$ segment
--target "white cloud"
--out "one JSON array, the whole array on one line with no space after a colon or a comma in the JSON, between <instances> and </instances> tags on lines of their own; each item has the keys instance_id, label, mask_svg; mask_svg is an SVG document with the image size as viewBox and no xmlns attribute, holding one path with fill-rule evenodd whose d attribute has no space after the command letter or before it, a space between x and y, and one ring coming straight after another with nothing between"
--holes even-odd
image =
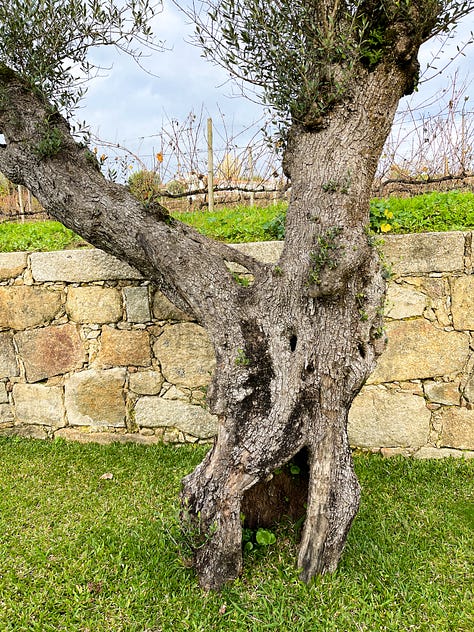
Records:
<instances>
[{"instance_id":1,"label":"white cloud","mask_svg":"<svg viewBox=\"0 0 474 632\"><path fill-rule=\"evenodd\" d=\"M237 131L260 119L264 109L242 97L232 97L232 88L224 71L203 59L199 49L187 42L192 34L192 28L181 13L172 4L154 19L154 30L158 40L164 40L165 48L164 52L154 52L143 59L143 67L155 76L142 71L132 59L111 49L95 51L94 61L106 68L112 68L93 80L79 116L88 122L93 133L102 139L121 144L144 155L149 155L156 151L156 135L167 120L173 118L183 121L191 111L200 111L203 106L206 116L212 116L217 122L220 118L219 110L225 113L227 118Z\"/></svg>"},{"instance_id":2,"label":"white cloud","mask_svg":"<svg viewBox=\"0 0 474 632\"><path fill-rule=\"evenodd\" d=\"M92 82L79 118L84 118L99 137L122 144L146 155L155 151L157 142L156 135L169 117L184 120L191 110L198 111L204 106L206 116L211 115L217 122L220 118L219 110L224 112L226 119L236 132L262 117L263 108L242 97L232 97L233 90L224 71L202 58L199 49L185 41L192 35L192 26L186 23L187 19L171 3L154 19L154 28L158 39L165 41L166 51L155 52L143 60L144 67L157 76L152 76L143 71L129 58L110 49L97 51L94 56L102 65L112 69ZM452 65L430 81L420 86L420 90L410 100L410 104L422 103L434 97L450 84L448 76L461 66L461 77L474 63L474 46L470 46ZM440 62L443 67L456 51L456 45L469 38L473 16L467 16L458 27L456 35L444 48ZM424 68L439 47L439 43L432 41L423 47L419 57ZM406 107L406 100L402 100L401 108ZM474 100L471 87L471 99Z\"/></svg>"}]
</instances>

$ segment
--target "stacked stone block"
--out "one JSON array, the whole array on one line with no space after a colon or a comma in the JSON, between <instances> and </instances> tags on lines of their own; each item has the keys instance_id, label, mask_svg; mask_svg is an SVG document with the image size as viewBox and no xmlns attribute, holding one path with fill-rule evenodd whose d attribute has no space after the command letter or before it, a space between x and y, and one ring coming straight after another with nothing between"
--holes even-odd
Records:
<instances>
[{"instance_id":1,"label":"stacked stone block","mask_svg":"<svg viewBox=\"0 0 474 632\"><path fill-rule=\"evenodd\" d=\"M60 437L85 441L196 442L208 441L216 434L217 420L205 409L205 395L215 363L212 348L204 330L131 267L98 250L41 253L0 253L0 434L43 438ZM349 418L350 443L355 447L389 454L413 454L418 457L474 456L474 283L471 233L455 233L386 236L383 248L385 259L391 264L393 276L388 289L386 307L388 345L371 377L353 404ZM282 244L270 242L262 244L243 244L236 247L267 262L277 261Z\"/></svg>"},{"instance_id":2,"label":"stacked stone block","mask_svg":"<svg viewBox=\"0 0 474 632\"><path fill-rule=\"evenodd\" d=\"M386 307L386 332L388 344L376 368L352 406L349 421L350 438L353 444L365 448L380 447L383 454L409 453L419 457L474 456L474 400L468 384L474 383L474 297L472 243L472 233L451 232L408 235L393 235L386 238L383 248L385 258L392 266L393 278L388 288Z\"/></svg>"},{"instance_id":3,"label":"stacked stone block","mask_svg":"<svg viewBox=\"0 0 474 632\"><path fill-rule=\"evenodd\" d=\"M216 433L216 420L203 406L205 391L214 367L213 352L205 332L185 314L176 308L150 283L143 280L137 271L100 251L85 250L48 253L16 253L0 254L0 434L43 438L54 437L104 441L119 440L195 442L208 440Z\"/></svg>"}]
</instances>

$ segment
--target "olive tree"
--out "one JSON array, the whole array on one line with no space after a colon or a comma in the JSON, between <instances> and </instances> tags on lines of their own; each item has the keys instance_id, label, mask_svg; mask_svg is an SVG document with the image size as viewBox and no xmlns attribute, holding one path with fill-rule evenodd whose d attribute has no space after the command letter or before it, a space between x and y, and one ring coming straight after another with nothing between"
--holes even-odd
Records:
<instances>
[{"instance_id":1,"label":"olive tree","mask_svg":"<svg viewBox=\"0 0 474 632\"><path fill-rule=\"evenodd\" d=\"M85 62L82 52L97 44L117 44L129 49L134 40L151 36L146 23L154 10L146 0L129 0L123 3L76 0L6 0L0 10L0 132L5 138L0 150L0 171L13 181L28 187L52 215L96 246L132 264L206 328L216 353L216 368L208 394L208 406L219 419L218 437L202 463L183 481L181 517L194 551L194 565L203 588L217 589L240 574L242 566L242 520L253 526L270 522L282 514L305 512L298 561L303 581L336 568L359 503L360 489L354 472L347 434L347 418L351 402L372 370L384 344L382 314L386 276L367 229L370 187L399 99L417 86L419 46L430 37L449 28L474 8L474 3L445 0L348 0L214 0L204 3L206 20L196 15L197 35L206 54L251 85L276 114L284 147L283 166L292 183L283 251L277 265L264 264L224 244L210 240L173 218L153 199L141 204L124 186L105 180L89 147L74 140L63 112L74 99L74 69ZM245 268L254 280L243 287L229 269L231 263ZM52 37L41 40L45 27L36 20L43 11ZM290 476L286 467L292 460L299 465L300 476ZM17 54L17 41L22 41L22 54Z\"/></svg>"}]
</instances>

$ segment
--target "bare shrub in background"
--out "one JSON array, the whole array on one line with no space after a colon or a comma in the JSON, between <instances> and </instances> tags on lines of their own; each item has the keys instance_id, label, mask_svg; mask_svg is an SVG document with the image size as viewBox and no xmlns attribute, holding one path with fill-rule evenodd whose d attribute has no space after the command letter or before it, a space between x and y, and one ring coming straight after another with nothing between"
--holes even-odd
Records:
<instances>
[{"instance_id":1,"label":"bare shrub in background","mask_svg":"<svg viewBox=\"0 0 474 632\"><path fill-rule=\"evenodd\" d=\"M416 106L408 105L396 115L392 130L388 138L380 161L374 186L374 193L380 196L395 192L407 192L420 193L428 190L464 187L472 188L472 179L474 167L474 108L467 94L469 83L468 77L461 79L456 71L451 79L450 84L440 93Z\"/></svg>"}]
</instances>

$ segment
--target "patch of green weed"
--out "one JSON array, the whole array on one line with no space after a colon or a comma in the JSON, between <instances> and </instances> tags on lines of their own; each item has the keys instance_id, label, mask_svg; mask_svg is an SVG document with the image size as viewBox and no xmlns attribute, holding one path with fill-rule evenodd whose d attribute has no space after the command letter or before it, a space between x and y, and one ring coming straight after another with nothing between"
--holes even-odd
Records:
<instances>
[{"instance_id":1,"label":"patch of green weed","mask_svg":"<svg viewBox=\"0 0 474 632\"><path fill-rule=\"evenodd\" d=\"M437 192L405 198L392 197L381 199L375 199L371 201L371 228L376 232L410 233L431 232L439 232L470 229L474 228L474 193L450 191L452 192Z\"/></svg>"},{"instance_id":2,"label":"patch of green weed","mask_svg":"<svg viewBox=\"0 0 474 632\"><path fill-rule=\"evenodd\" d=\"M455 230L474 230L474 193L452 191L444 193L432 193L406 198L394 197L371 200L370 229L377 233L402 233L441 232ZM243 206L219 209L210 214L206 211L184 212L173 212L173 217L194 227L200 232L212 238L231 243L277 240L284 239L287 202L280 202L264 208ZM20 224L9 222L0 225L0 252L28 250L55 250L84 246L85 242L58 222L48 221Z\"/></svg>"}]
</instances>

